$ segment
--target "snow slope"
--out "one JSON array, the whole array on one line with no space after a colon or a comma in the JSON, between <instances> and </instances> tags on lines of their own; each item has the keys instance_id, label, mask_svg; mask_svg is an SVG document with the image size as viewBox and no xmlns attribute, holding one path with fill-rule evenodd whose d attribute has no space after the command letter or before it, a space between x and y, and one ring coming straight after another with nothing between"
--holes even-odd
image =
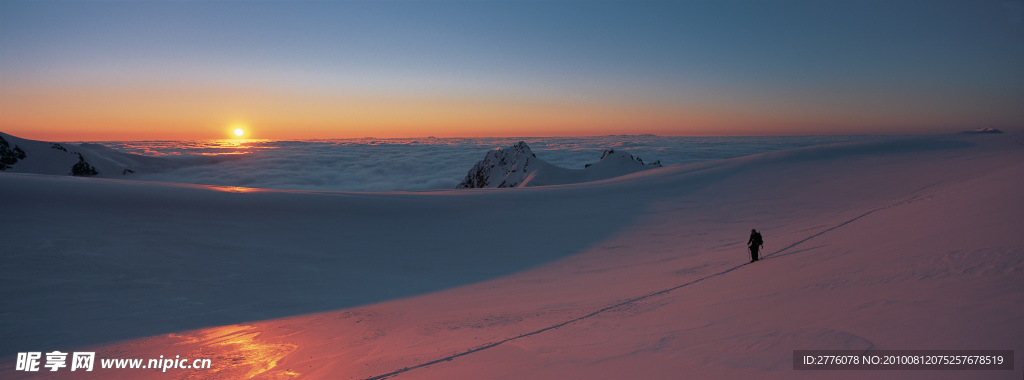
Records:
<instances>
[{"instance_id":1,"label":"snow slope","mask_svg":"<svg viewBox=\"0 0 1024 380\"><path fill-rule=\"evenodd\" d=\"M149 172L176 167L180 164L165 159L118 152L99 144L86 143L80 144L64 144L23 139L0 132L0 158L6 158L0 166L1 171L11 173L28 173L58 175L71 175L87 177L114 178L125 178L141 171Z\"/></svg>"},{"instance_id":2,"label":"snow slope","mask_svg":"<svg viewBox=\"0 0 1024 380\"><path fill-rule=\"evenodd\" d=\"M1024 372L1024 243L1023 235L1024 152L1020 136L1003 134L920 137L814 147L704 163L672 166L589 183L486 191L459 190L415 193L351 193L271 191L18 174L0 174L0 199L18 199L2 205L9 222L0 233L5 249L0 267L3 307L0 313L1 378L15 378L13 354L18 351L97 350L97 357L148 358L164 355L213 359L214 370L169 370L166 376L216 378L552 378L1020 378ZM802 349L1015 349L1014 371L792 371L792 351ZM751 227L765 234L766 260L748 265L744 243ZM157 370L100 370L80 378L160 376Z\"/></svg>"}]
</instances>

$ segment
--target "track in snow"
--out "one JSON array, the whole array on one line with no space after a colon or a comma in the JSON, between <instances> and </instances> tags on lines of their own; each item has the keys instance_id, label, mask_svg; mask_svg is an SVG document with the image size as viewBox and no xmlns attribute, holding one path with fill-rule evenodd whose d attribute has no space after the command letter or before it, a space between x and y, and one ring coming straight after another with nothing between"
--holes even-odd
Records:
<instances>
[{"instance_id":1,"label":"track in snow","mask_svg":"<svg viewBox=\"0 0 1024 380\"><path fill-rule=\"evenodd\" d=\"M687 286L709 279L726 274L746 266L752 263L745 263L740 265L678 285L633 298L599 309L588 314L564 321L547 327L466 350L462 352L387 373L367 378L364 380L378 380L396 376L417 369L426 367L499 346L499 345L531 336L536 335L587 319L611 310L656 296L662 295ZM939 184L936 182L909 193L900 200L871 210L807 237L763 257L770 258L824 234L845 226L869 215L882 210L900 206L911 202L921 195L910 195Z\"/></svg>"}]
</instances>

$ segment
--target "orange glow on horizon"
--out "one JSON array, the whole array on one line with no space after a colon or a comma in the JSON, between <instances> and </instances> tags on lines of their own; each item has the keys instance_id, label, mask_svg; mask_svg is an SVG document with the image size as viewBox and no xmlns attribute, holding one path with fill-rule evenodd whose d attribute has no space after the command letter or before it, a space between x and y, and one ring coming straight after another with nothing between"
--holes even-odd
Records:
<instances>
[{"instance_id":1,"label":"orange glow on horizon","mask_svg":"<svg viewBox=\"0 0 1024 380\"><path fill-rule=\"evenodd\" d=\"M615 134L652 134L668 136L822 134L957 131L956 118L937 111L926 120L888 112L864 113L856 109L800 110L784 103L747 108L699 100L688 103L677 100L564 100L544 98L509 98L498 96L489 98L283 93L252 90L228 92L219 88L107 89L26 87L0 92L0 131L24 138L47 141L196 140L229 138L293 139L456 137L524 137L591 136ZM1000 127L998 121L981 118L974 123ZM247 120L260 125L258 132L237 121Z\"/></svg>"}]
</instances>

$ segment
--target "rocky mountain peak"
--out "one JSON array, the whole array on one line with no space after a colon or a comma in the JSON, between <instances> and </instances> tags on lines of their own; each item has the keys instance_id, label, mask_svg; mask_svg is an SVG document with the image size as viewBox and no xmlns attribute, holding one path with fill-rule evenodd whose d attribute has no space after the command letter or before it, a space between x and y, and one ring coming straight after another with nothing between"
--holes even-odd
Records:
<instances>
[{"instance_id":1,"label":"rocky mountain peak","mask_svg":"<svg viewBox=\"0 0 1024 380\"><path fill-rule=\"evenodd\" d=\"M465 178L456 188L513 187L518 186L527 175L532 160L537 160L536 156L524 141L519 142L505 149L499 148L488 152L484 159L478 162L470 169Z\"/></svg>"}]
</instances>

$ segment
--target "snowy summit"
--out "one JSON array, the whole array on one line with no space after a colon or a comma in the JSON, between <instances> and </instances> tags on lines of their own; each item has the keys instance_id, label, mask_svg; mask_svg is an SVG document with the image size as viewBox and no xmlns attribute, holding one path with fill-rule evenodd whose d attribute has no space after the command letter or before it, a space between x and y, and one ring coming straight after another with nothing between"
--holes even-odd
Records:
<instances>
[{"instance_id":1,"label":"snowy summit","mask_svg":"<svg viewBox=\"0 0 1024 380\"><path fill-rule=\"evenodd\" d=\"M648 169L662 167L661 161L645 164L643 160L624 151L605 150L598 162L585 165L584 169L570 169L557 166L538 158L523 140L505 149L498 148L487 153L484 159L476 163L469 171L457 188L503 188L553 185L588 182L617 177Z\"/></svg>"}]
</instances>

